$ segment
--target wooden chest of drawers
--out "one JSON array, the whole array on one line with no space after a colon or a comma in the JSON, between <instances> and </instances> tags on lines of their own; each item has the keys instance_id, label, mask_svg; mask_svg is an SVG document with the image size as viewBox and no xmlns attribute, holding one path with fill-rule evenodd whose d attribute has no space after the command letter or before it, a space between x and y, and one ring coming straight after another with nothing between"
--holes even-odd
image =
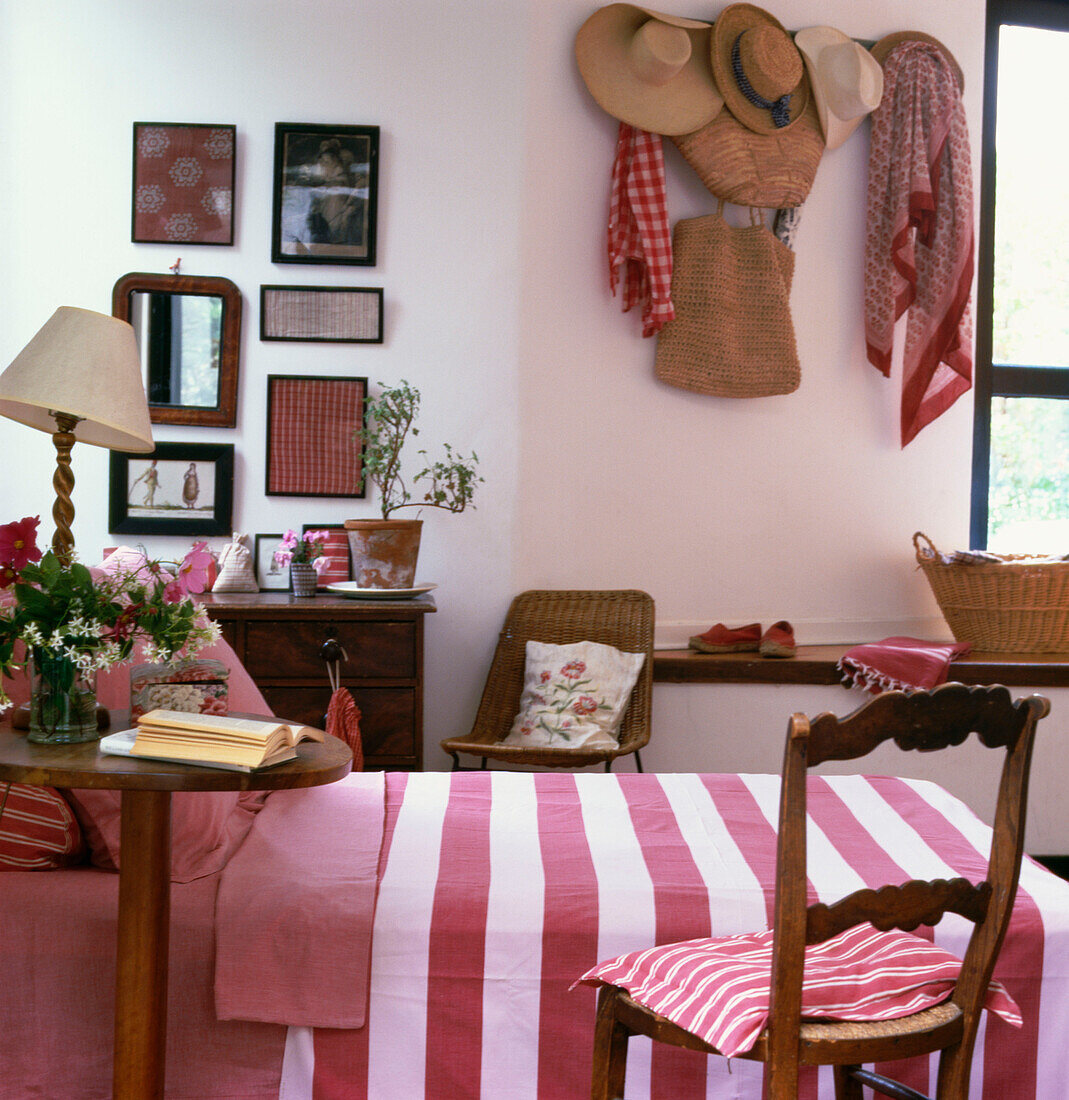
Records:
<instances>
[{"instance_id":1,"label":"wooden chest of drawers","mask_svg":"<svg viewBox=\"0 0 1069 1100\"><path fill-rule=\"evenodd\" d=\"M423 669L424 615L437 611L432 597L424 595L416 599L361 601L321 594L313 598L297 598L285 592L261 593L209 593L201 599L276 714L322 728L331 693L323 651L324 644L334 639L346 653L341 665L342 684L350 690L360 711L366 768L416 771L422 769Z\"/></svg>"}]
</instances>

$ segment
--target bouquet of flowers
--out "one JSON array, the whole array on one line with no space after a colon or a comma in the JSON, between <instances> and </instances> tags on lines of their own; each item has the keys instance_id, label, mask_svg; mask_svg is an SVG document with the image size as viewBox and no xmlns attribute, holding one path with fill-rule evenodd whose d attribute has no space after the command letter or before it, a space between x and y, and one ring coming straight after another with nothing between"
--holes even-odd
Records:
<instances>
[{"instance_id":1,"label":"bouquet of flowers","mask_svg":"<svg viewBox=\"0 0 1069 1100\"><path fill-rule=\"evenodd\" d=\"M220 638L219 628L190 597L205 589L211 557L204 543L197 543L172 572L162 563L139 556L134 563L90 568L76 560L64 564L51 550L42 554L35 541L40 517L29 517L0 526L0 670L6 677L18 668L17 647L21 641L34 661L35 673L47 675L55 692L69 690L69 680L130 659L140 641L144 660L165 662L189 656ZM0 680L0 712L11 705Z\"/></svg>"},{"instance_id":2,"label":"bouquet of flowers","mask_svg":"<svg viewBox=\"0 0 1069 1100\"><path fill-rule=\"evenodd\" d=\"M283 568L295 564L311 564L318 572L328 564L324 555L323 545L330 533L325 530L309 531L299 536L293 529L287 530L279 547L273 554L275 563Z\"/></svg>"}]
</instances>

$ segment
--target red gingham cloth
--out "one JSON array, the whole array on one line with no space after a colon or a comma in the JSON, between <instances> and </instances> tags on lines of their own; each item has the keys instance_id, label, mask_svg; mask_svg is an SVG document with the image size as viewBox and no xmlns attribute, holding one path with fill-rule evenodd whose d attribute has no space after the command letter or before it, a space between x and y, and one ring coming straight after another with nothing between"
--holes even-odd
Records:
<instances>
[{"instance_id":1,"label":"red gingham cloth","mask_svg":"<svg viewBox=\"0 0 1069 1100\"><path fill-rule=\"evenodd\" d=\"M267 491L281 494L351 496L357 491L361 480L360 450L352 434L363 425L363 390L351 380L311 379L277 379L272 387L269 431L270 461Z\"/></svg>"},{"instance_id":2,"label":"red gingham cloth","mask_svg":"<svg viewBox=\"0 0 1069 1100\"><path fill-rule=\"evenodd\" d=\"M872 117L868 190L868 218L864 278L867 357L885 376L890 374L895 322L908 310L902 381L901 440L903 446L970 388L972 377L972 334L968 307L974 266L974 223L971 158L966 119L955 74L940 50L924 42L905 42L891 51L884 64L884 97Z\"/></svg>"},{"instance_id":3,"label":"red gingham cloth","mask_svg":"<svg viewBox=\"0 0 1069 1100\"><path fill-rule=\"evenodd\" d=\"M624 313L640 302L643 310L643 337L653 336L676 315L671 300L672 254L671 235L667 212L665 177L661 136L621 123L613 168L608 229L608 253L610 285L615 296L622 266Z\"/></svg>"}]
</instances>

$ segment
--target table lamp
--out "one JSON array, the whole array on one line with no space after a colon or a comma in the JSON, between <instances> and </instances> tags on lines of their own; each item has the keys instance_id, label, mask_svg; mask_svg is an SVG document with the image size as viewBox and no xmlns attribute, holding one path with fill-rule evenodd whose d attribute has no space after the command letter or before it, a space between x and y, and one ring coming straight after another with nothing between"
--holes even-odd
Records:
<instances>
[{"instance_id":1,"label":"table lamp","mask_svg":"<svg viewBox=\"0 0 1069 1100\"><path fill-rule=\"evenodd\" d=\"M53 482L56 498L52 511L56 527L51 549L63 563L69 563L74 545L71 524L75 513L71 498L74 482L70 461L74 441L132 453L149 453L154 447L136 337L131 326L124 321L85 309L60 306L0 376L0 414L53 435L57 461Z\"/></svg>"}]
</instances>

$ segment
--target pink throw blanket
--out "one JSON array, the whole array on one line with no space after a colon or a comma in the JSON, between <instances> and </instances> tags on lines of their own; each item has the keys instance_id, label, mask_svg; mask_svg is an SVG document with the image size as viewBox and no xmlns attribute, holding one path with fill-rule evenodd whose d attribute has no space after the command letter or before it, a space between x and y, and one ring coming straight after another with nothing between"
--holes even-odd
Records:
<instances>
[{"instance_id":1,"label":"pink throw blanket","mask_svg":"<svg viewBox=\"0 0 1069 1100\"><path fill-rule=\"evenodd\" d=\"M274 791L257 817L255 826L222 872L216 909L215 1003L218 1018L330 1028L362 1028L367 1010L372 928L385 817L385 775L379 772L354 774L337 783L315 788Z\"/></svg>"},{"instance_id":2,"label":"pink throw blanket","mask_svg":"<svg viewBox=\"0 0 1069 1100\"><path fill-rule=\"evenodd\" d=\"M946 681L951 660L968 655L972 646L967 643L941 644L908 637L889 637L877 642L856 646L844 653L837 666L843 674L843 682L846 687L856 686L877 695L883 690L908 689L931 689Z\"/></svg>"},{"instance_id":3,"label":"pink throw blanket","mask_svg":"<svg viewBox=\"0 0 1069 1100\"><path fill-rule=\"evenodd\" d=\"M972 339L968 308L974 264L974 222L971 161L967 125L955 74L939 49L922 42L905 42L891 51L884 65L884 96L872 119L868 190L868 218L865 266L865 326L868 359L886 376L890 375L895 322L909 310L903 366L900 440L903 447L972 385Z\"/></svg>"}]
</instances>

